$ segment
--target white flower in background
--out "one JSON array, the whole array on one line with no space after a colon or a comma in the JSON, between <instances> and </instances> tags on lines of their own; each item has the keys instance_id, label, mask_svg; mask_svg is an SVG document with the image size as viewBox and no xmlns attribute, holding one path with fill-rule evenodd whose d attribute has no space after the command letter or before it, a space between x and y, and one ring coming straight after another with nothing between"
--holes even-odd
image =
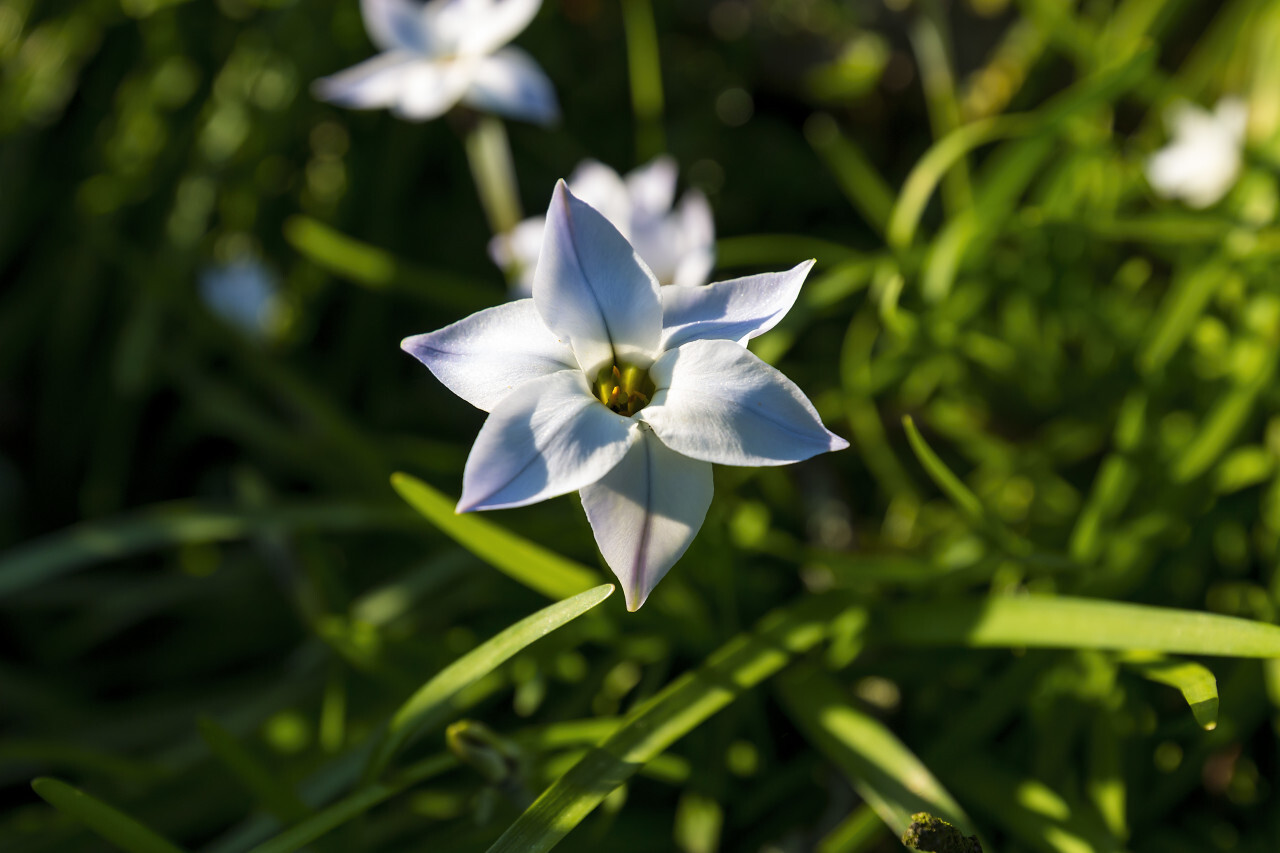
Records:
<instances>
[{"instance_id":1,"label":"white flower in background","mask_svg":"<svg viewBox=\"0 0 1280 853\"><path fill-rule=\"evenodd\" d=\"M701 526L712 497L711 463L745 466L782 465L848 446L847 442L826 430L812 404L795 384L745 349L747 341L773 327L793 305L812 260L785 272L752 276L708 285L662 287L638 253L603 215L574 196L561 180L550 204L531 297L486 309L438 331L405 339L401 345L452 391L489 414L466 461L459 512L521 506L578 490L602 555L623 586L628 608L635 611L686 549Z\"/></svg>"},{"instance_id":2,"label":"white flower in background","mask_svg":"<svg viewBox=\"0 0 1280 853\"><path fill-rule=\"evenodd\" d=\"M1234 184L1240 171L1248 117L1247 104L1240 98L1228 97L1220 100L1212 112L1187 102L1175 103L1165 119L1172 136L1170 143L1150 157L1147 163L1147 177L1155 192L1165 198L1180 199L1190 207L1200 209L1211 206L1223 198Z\"/></svg>"},{"instance_id":3,"label":"white flower in background","mask_svg":"<svg viewBox=\"0 0 1280 853\"><path fill-rule=\"evenodd\" d=\"M199 288L201 297L206 306L220 318L244 332L256 338L266 338L278 329L283 311L277 280L270 270L258 259L246 256L227 263L207 268L199 275Z\"/></svg>"},{"instance_id":4,"label":"white flower in background","mask_svg":"<svg viewBox=\"0 0 1280 853\"><path fill-rule=\"evenodd\" d=\"M410 0L361 0L361 9L369 37L384 53L315 83L316 96L336 104L359 109L389 108L402 118L423 121L438 117L458 103L486 112L545 124L557 120L559 113L553 86L535 61L522 49L505 45L528 25L541 6L541 0L431 0L424 5Z\"/></svg>"},{"instance_id":5,"label":"white flower in background","mask_svg":"<svg viewBox=\"0 0 1280 853\"><path fill-rule=\"evenodd\" d=\"M570 192L605 216L630 242L660 283L690 286L706 284L715 264L714 225L709 204L701 191L688 190L673 210L678 167L671 157L660 157L622 177L610 167L591 159L581 163L567 181ZM513 290L520 296L529 296L542 243L545 218L540 216L524 220L509 233L495 236L490 243L490 257L503 269L516 269Z\"/></svg>"}]
</instances>

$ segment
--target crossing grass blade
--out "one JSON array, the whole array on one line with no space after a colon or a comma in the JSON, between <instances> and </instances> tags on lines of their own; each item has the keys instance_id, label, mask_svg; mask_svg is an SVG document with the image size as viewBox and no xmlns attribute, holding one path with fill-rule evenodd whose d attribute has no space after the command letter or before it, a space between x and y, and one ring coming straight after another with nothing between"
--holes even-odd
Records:
<instances>
[{"instance_id":1,"label":"crossing grass blade","mask_svg":"<svg viewBox=\"0 0 1280 853\"><path fill-rule=\"evenodd\" d=\"M1186 700L1198 724L1206 731L1216 729L1219 709L1219 697L1216 678L1208 668L1196 662L1180 660L1159 655L1144 655L1132 654L1121 659L1125 667L1149 680L1178 689Z\"/></svg>"},{"instance_id":2,"label":"crossing grass blade","mask_svg":"<svg viewBox=\"0 0 1280 853\"><path fill-rule=\"evenodd\" d=\"M945 599L889 605L877 611L867 636L888 643L908 645L951 645L975 647L1082 648L1150 651L1204 655L1267 658L1280 657L1280 626L1217 614L1085 598L1033 597Z\"/></svg>"},{"instance_id":3,"label":"crossing grass blade","mask_svg":"<svg viewBox=\"0 0 1280 853\"><path fill-rule=\"evenodd\" d=\"M127 853L183 853L182 849L123 812L55 778L43 777L33 780L32 789L43 799L61 812L81 822L99 836Z\"/></svg>"},{"instance_id":4,"label":"crossing grass blade","mask_svg":"<svg viewBox=\"0 0 1280 853\"><path fill-rule=\"evenodd\" d=\"M417 733L444 722L455 709L452 701L460 691L487 675L524 648L603 602L614 590L613 584L604 584L547 607L516 623L483 643L439 672L409 698L392 717L385 735L372 757L365 774L365 781L376 779L400 747Z\"/></svg>"},{"instance_id":5,"label":"crossing grass blade","mask_svg":"<svg viewBox=\"0 0 1280 853\"><path fill-rule=\"evenodd\" d=\"M558 600L575 595L595 586L599 580L598 573L535 544L473 514L459 515L455 510L456 502L420 480L403 473L395 473L391 480L392 486L410 505L429 521L472 553L518 582L550 598Z\"/></svg>"},{"instance_id":6,"label":"crossing grass blade","mask_svg":"<svg viewBox=\"0 0 1280 853\"><path fill-rule=\"evenodd\" d=\"M551 849L614 790L665 749L751 688L785 667L796 656L814 647L827 635L830 622L849 609L842 597L826 596L804 600L766 615L753 631L736 636L711 655L700 668L682 676L628 714L621 726L562 776L552 783L491 847L488 853L537 853Z\"/></svg>"},{"instance_id":7,"label":"crossing grass blade","mask_svg":"<svg viewBox=\"0 0 1280 853\"><path fill-rule=\"evenodd\" d=\"M832 677L814 665L801 665L783 673L777 681L777 692L787 713L811 742L844 773L861 797L874 808L881 820L899 837L909 827L913 813L926 811L964 829L973 825L960 806L928 769L886 726L848 701Z\"/></svg>"}]
</instances>

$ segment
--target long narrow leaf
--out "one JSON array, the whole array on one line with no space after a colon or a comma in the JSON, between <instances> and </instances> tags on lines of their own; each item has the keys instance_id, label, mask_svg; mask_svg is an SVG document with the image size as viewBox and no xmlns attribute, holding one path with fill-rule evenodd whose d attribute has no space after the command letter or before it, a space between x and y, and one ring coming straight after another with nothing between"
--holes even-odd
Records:
<instances>
[{"instance_id":1,"label":"long narrow leaf","mask_svg":"<svg viewBox=\"0 0 1280 853\"><path fill-rule=\"evenodd\" d=\"M1124 666L1149 680L1178 689L1186 700L1198 724L1206 730L1213 730L1217 725L1219 702L1216 677L1208 668L1196 662L1157 656L1128 656L1122 659Z\"/></svg>"},{"instance_id":2,"label":"long narrow leaf","mask_svg":"<svg viewBox=\"0 0 1280 853\"><path fill-rule=\"evenodd\" d=\"M1030 647L1138 650L1240 657L1280 657L1280 626L1221 615L1127 603L1071 597L1024 597L1010 598L946 599L890 605L875 613L876 623L867 635L886 642L908 645L953 645L977 647Z\"/></svg>"},{"instance_id":3,"label":"long narrow leaf","mask_svg":"<svg viewBox=\"0 0 1280 853\"><path fill-rule=\"evenodd\" d=\"M43 777L33 780L32 789L43 799L61 812L81 822L102 838L128 853L183 853L181 849L135 819L113 807L55 778Z\"/></svg>"},{"instance_id":4,"label":"long narrow leaf","mask_svg":"<svg viewBox=\"0 0 1280 853\"><path fill-rule=\"evenodd\" d=\"M514 655L545 635L571 621L604 601L614 590L612 583L596 587L571 598L549 606L514 624L452 663L427 682L393 715L386 734L370 762L365 778L369 781L377 776L400 747L417 732L444 722L454 710L452 702L459 692L491 672Z\"/></svg>"},{"instance_id":5,"label":"long narrow leaf","mask_svg":"<svg viewBox=\"0 0 1280 853\"><path fill-rule=\"evenodd\" d=\"M403 473L395 473L391 480L392 485L403 498L429 521L472 553L525 586L556 600L575 595L596 585L599 581L598 574L583 566L560 556L473 514L460 515L454 510L457 503L418 479Z\"/></svg>"},{"instance_id":6,"label":"long narrow leaf","mask_svg":"<svg viewBox=\"0 0 1280 853\"><path fill-rule=\"evenodd\" d=\"M780 609L764 617L754 631L736 636L711 655L701 667L680 677L629 714L621 726L542 793L490 848L490 853L537 853L551 849L589 814L609 793L627 781L639 768L746 691L786 666L793 658L816 645L826 635L830 621L848 608L840 597L809 598L789 608Z\"/></svg>"}]
</instances>

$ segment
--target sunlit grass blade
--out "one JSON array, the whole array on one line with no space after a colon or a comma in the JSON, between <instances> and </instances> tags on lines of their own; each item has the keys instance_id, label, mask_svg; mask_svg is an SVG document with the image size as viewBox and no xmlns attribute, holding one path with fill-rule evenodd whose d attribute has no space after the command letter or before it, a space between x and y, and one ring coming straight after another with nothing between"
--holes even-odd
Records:
<instances>
[{"instance_id":1,"label":"sunlit grass blade","mask_svg":"<svg viewBox=\"0 0 1280 853\"><path fill-rule=\"evenodd\" d=\"M0 555L0 598L103 561L117 559L181 544L206 543L241 539L266 530L319 529L331 532L367 529L412 527L416 522L412 514L395 509L349 505L286 506L246 511L219 511L188 504L162 505L102 521L83 522Z\"/></svg>"},{"instance_id":2,"label":"sunlit grass blade","mask_svg":"<svg viewBox=\"0 0 1280 853\"><path fill-rule=\"evenodd\" d=\"M776 684L778 694L790 717L813 744L844 773L856 790L876 811L882 821L899 837L906 830L914 813L926 811L962 828L973 825L959 805L923 763L883 723L852 705L830 675L813 665L796 666L781 675Z\"/></svg>"},{"instance_id":3,"label":"sunlit grass blade","mask_svg":"<svg viewBox=\"0 0 1280 853\"><path fill-rule=\"evenodd\" d=\"M387 765L397 750L418 732L445 722L455 710L452 701L458 693L495 669L527 646L600 604L615 590L613 584L604 584L549 606L514 624L455 661L424 684L392 716L386 733L371 759L365 775L366 780L375 779Z\"/></svg>"},{"instance_id":4,"label":"sunlit grass blade","mask_svg":"<svg viewBox=\"0 0 1280 853\"><path fill-rule=\"evenodd\" d=\"M667 148L662 123L664 101L658 37L651 0L623 0L621 7L627 50L628 67L633 113L636 120L636 152L638 160L645 161L663 152Z\"/></svg>"},{"instance_id":5,"label":"sunlit grass blade","mask_svg":"<svg viewBox=\"0 0 1280 853\"><path fill-rule=\"evenodd\" d=\"M1172 687L1180 691L1187 702L1197 723L1205 730L1212 730L1217 727L1219 702L1216 677L1208 668L1196 662L1175 659L1158 655L1135 655L1122 656L1121 661L1125 667L1152 681Z\"/></svg>"},{"instance_id":6,"label":"sunlit grass blade","mask_svg":"<svg viewBox=\"0 0 1280 853\"><path fill-rule=\"evenodd\" d=\"M310 813L309 809L300 799L290 786L270 772L267 767L228 731L210 718L202 718L197 722L201 736L215 757L236 777L245 788L264 808L281 820L287 822L298 820Z\"/></svg>"},{"instance_id":7,"label":"sunlit grass blade","mask_svg":"<svg viewBox=\"0 0 1280 853\"><path fill-rule=\"evenodd\" d=\"M182 849L123 812L57 779L42 776L31 783L34 791L43 799L61 812L81 822L99 836L127 853L182 853Z\"/></svg>"},{"instance_id":8,"label":"sunlit grass blade","mask_svg":"<svg viewBox=\"0 0 1280 853\"><path fill-rule=\"evenodd\" d=\"M391 479L392 486L410 505L429 521L473 554L524 585L550 598L559 600L583 592L599 583L599 575L586 567L558 555L473 514L458 514L455 510L456 502L420 480L403 473L395 473Z\"/></svg>"},{"instance_id":9,"label":"sunlit grass blade","mask_svg":"<svg viewBox=\"0 0 1280 853\"><path fill-rule=\"evenodd\" d=\"M491 305L503 298L502 290L485 283L446 272L421 270L397 258L389 252L358 240L310 217L295 215L284 222L284 238L299 252L324 269L374 290L399 289L432 303L462 311L470 311Z\"/></svg>"},{"instance_id":10,"label":"sunlit grass blade","mask_svg":"<svg viewBox=\"0 0 1280 853\"><path fill-rule=\"evenodd\" d=\"M826 636L828 623L847 608L842 598L829 596L805 600L767 615L752 632L736 636L711 655L700 668L683 675L628 714L621 726L561 777L551 784L490 848L490 853L539 853L550 849L574 828L613 790L627 781L638 769L750 688L779 671L797 655L814 647Z\"/></svg>"},{"instance_id":11,"label":"sunlit grass blade","mask_svg":"<svg viewBox=\"0 0 1280 853\"><path fill-rule=\"evenodd\" d=\"M1280 656L1280 626L1222 615L1128 603L1072 597L1025 596L1009 597L945 599L888 605L875 612L876 624L868 632L869 638L907 645L952 645L978 647L1084 648L1151 651L1204 655L1266 658Z\"/></svg>"},{"instance_id":12,"label":"sunlit grass blade","mask_svg":"<svg viewBox=\"0 0 1280 853\"><path fill-rule=\"evenodd\" d=\"M1138 362L1144 372L1151 373L1161 369L1175 352L1200 316L1213 294L1219 291L1225 280L1233 275L1232 270L1219 259L1215 258L1177 277L1162 302Z\"/></svg>"},{"instance_id":13,"label":"sunlit grass blade","mask_svg":"<svg viewBox=\"0 0 1280 853\"><path fill-rule=\"evenodd\" d=\"M819 841L816 847L816 853L857 853L871 849L874 844L883 840L888 832L885 824L871 807L864 803L859 806Z\"/></svg>"}]
</instances>

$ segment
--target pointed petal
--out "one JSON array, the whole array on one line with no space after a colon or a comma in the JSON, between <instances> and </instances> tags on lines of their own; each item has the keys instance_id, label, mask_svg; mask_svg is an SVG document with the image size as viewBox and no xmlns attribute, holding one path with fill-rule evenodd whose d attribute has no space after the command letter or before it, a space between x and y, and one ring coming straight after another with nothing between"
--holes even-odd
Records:
<instances>
[{"instance_id":1,"label":"pointed petal","mask_svg":"<svg viewBox=\"0 0 1280 853\"><path fill-rule=\"evenodd\" d=\"M705 196L697 190L690 190L682 197L676 215L683 248L673 276L673 284L692 287L706 284L715 266L715 241L714 222L710 206Z\"/></svg>"},{"instance_id":2,"label":"pointed petal","mask_svg":"<svg viewBox=\"0 0 1280 853\"><path fill-rule=\"evenodd\" d=\"M677 452L703 461L740 466L762 466L786 464L849 446L845 440L826 430L811 402L795 384L734 341L701 339L667 352L649 370L657 389L652 402L637 416L651 425L663 443Z\"/></svg>"},{"instance_id":3,"label":"pointed petal","mask_svg":"<svg viewBox=\"0 0 1280 853\"><path fill-rule=\"evenodd\" d=\"M477 110L546 125L556 122L560 116L558 103L552 83L535 61L522 49L507 46L492 55L479 58L474 76L463 100Z\"/></svg>"},{"instance_id":4,"label":"pointed petal","mask_svg":"<svg viewBox=\"0 0 1280 853\"><path fill-rule=\"evenodd\" d=\"M422 5L411 0L361 0L360 6L366 30L371 40L382 51L403 50L418 53L427 53L430 47L425 28Z\"/></svg>"},{"instance_id":5,"label":"pointed petal","mask_svg":"<svg viewBox=\"0 0 1280 853\"><path fill-rule=\"evenodd\" d=\"M592 397L582 373L574 368L523 382L497 404L481 429L466 463L458 512L522 506L582 488L599 480L621 461L630 445L638 438L639 426L636 421L618 416Z\"/></svg>"},{"instance_id":6,"label":"pointed petal","mask_svg":"<svg viewBox=\"0 0 1280 853\"><path fill-rule=\"evenodd\" d=\"M524 219L508 232L493 236L488 246L491 259L508 275L513 298L531 297L533 277L542 241L546 218L539 216ZM570 350L568 357L571 363L573 358Z\"/></svg>"},{"instance_id":7,"label":"pointed petal","mask_svg":"<svg viewBox=\"0 0 1280 853\"><path fill-rule=\"evenodd\" d=\"M421 361L445 386L471 404L485 411L490 411L517 386L529 380L569 368L576 368L572 352L547 329L538 316L531 299L524 299L482 310L440 330L407 338L401 344L402 349Z\"/></svg>"},{"instance_id":8,"label":"pointed petal","mask_svg":"<svg viewBox=\"0 0 1280 853\"><path fill-rule=\"evenodd\" d=\"M673 564L681 558L703 523L713 495L711 464L680 455L668 448L647 428L619 464L597 482L581 489L582 502L600 551L622 585L629 611L637 610Z\"/></svg>"},{"instance_id":9,"label":"pointed petal","mask_svg":"<svg viewBox=\"0 0 1280 853\"><path fill-rule=\"evenodd\" d=\"M669 286L662 288L663 312L663 350L673 349L691 341L703 339L731 340L741 344L773 328L792 307L803 283L815 261L808 260L785 272L756 275L695 287Z\"/></svg>"},{"instance_id":10,"label":"pointed petal","mask_svg":"<svg viewBox=\"0 0 1280 853\"><path fill-rule=\"evenodd\" d=\"M570 343L582 369L592 380L599 369L619 358L645 368L657 354L661 330L661 306L656 279L615 227L598 212L575 197L561 180L557 185L548 211L546 228L533 287L535 305L548 328Z\"/></svg>"},{"instance_id":11,"label":"pointed petal","mask_svg":"<svg viewBox=\"0 0 1280 853\"><path fill-rule=\"evenodd\" d=\"M428 3L428 8L435 6L436 26L449 37L453 51L459 54L476 56L491 53L506 44L526 28L540 9L542 0L438 0L434 3Z\"/></svg>"},{"instance_id":12,"label":"pointed petal","mask_svg":"<svg viewBox=\"0 0 1280 853\"><path fill-rule=\"evenodd\" d=\"M330 76L318 79L313 83L312 90L317 98L340 106L357 109L375 109L389 107L397 103L404 88L405 77L410 68L422 61L415 56L402 50L384 53Z\"/></svg>"}]
</instances>

